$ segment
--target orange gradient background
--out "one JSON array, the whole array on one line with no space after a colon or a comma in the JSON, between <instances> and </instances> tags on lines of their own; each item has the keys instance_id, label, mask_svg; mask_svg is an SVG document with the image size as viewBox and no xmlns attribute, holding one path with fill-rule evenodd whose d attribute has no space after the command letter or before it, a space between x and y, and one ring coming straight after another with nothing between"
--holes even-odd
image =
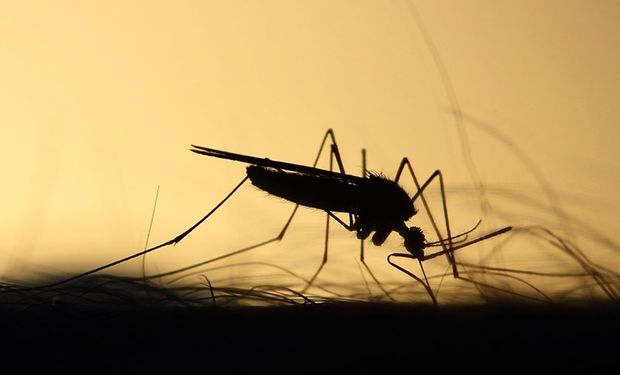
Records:
<instances>
[{"instance_id":1,"label":"orange gradient background","mask_svg":"<svg viewBox=\"0 0 620 375\"><path fill-rule=\"evenodd\" d=\"M188 151L190 144L310 165L326 129L334 128L348 173L360 174L360 148L367 148L369 168L393 177L401 157L410 157L421 179L440 168L446 179L449 208L454 232L464 231L483 218L480 234L505 225L543 224L577 243L594 261L616 270L620 262L617 240L620 179L619 118L620 70L620 4L614 1L481 1L209 1L3 2L0 6L0 155L3 175L0 222L0 273L3 279L28 282L44 275L73 275L144 249L157 186L160 192L149 244L163 243L185 230L222 199L245 174L244 164L199 156ZM181 243L146 257L146 273L175 269L271 238L279 232L293 206L247 185L225 206ZM283 242L220 263L251 261L273 262L309 278L321 259L325 215L303 209ZM332 249L324 280L363 285L356 259L359 246L353 235L332 224ZM384 263L387 252L401 250L400 240L394 234L383 248L367 247L369 261L381 280L404 276ZM519 245L505 256L524 268L533 267L539 248ZM137 259L107 272L141 274L141 263ZM248 268L230 266L225 277L230 283L248 276ZM486 187L490 206L481 205L479 183ZM446 262L441 259L436 272L445 272ZM427 198L439 203L435 189ZM413 193L410 178L402 184ZM536 205L514 194L537 200Z\"/></svg>"}]
</instances>

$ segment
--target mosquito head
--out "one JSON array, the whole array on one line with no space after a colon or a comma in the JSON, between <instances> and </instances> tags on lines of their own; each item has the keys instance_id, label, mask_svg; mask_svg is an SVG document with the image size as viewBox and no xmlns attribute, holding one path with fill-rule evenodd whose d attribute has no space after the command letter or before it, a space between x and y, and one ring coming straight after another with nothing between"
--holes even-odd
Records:
<instances>
[{"instance_id":1,"label":"mosquito head","mask_svg":"<svg viewBox=\"0 0 620 375\"><path fill-rule=\"evenodd\" d=\"M409 228L405 226L397 232L404 238L404 243L406 250L410 253L416 258L421 259L424 255L423 249L426 247L425 237L420 228L414 226Z\"/></svg>"}]
</instances>

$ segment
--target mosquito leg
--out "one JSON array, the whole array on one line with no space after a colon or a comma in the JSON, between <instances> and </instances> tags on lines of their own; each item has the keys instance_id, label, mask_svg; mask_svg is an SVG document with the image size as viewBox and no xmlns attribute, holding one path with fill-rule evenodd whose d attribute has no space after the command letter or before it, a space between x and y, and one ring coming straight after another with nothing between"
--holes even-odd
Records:
<instances>
[{"instance_id":1,"label":"mosquito leg","mask_svg":"<svg viewBox=\"0 0 620 375\"><path fill-rule=\"evenodd\" d=\"M376 277L368 265L365 261L365 254L364 239L360 237L360 261L371 277L379 287L384 294L393 300L393 299ZM361 150L362 157L361 176L364 178L366 178L368 174L366 159L366 148ZM353 223L352 218L350 218L351 226Z\"/></svg>"},{"instance_id":2,"label":"mosquito leg","mask_svg":"<svg viewBox=\"0 0 620 375\"><path fill-rule=\"evenodd\" d=\"M363 149L361 150L362 156L362 175L361 173L362 178L366 178L367 177L366 158L366 151L367 150ZM364 257L364 239L360 239L360 260L365 266ZM366 268L368 268L367 265Z\"/></svg>"},{"instance_id":3,"label":"mosquito leg","mask_svg":"<svg viewBox=\"0 0 620 375\"><path fill-rule=\"evenodd\" d=\"M352 228L352 217L350 217L350 225L348 226L340 219L327 210L325 226L325 236L323 257L321 263L301 293L305 293L320 273L327 262L328 256L329 238L330 216L336 218L336 220L349 230ZM315 160L315 167L320 155L320 151L323 149L327 137L330 136L332 141L330 146L329 169L331 172L333 169L334 159L336 160L339 169L342 174L345 174L344 168L332 129L329 129L326 134L320 147L319 154Z\"/></svg>"},{"instance_id":4,"label":"mosquito leg","mask_svg":"<svg viewBox=\"0 0 620 375\"><path fill-rule=\"evenodd\" d=\"M329 231L329 227L330 217L334 219L349 231L354 231L354 224L357 219L354 215L349 214L349 225L346 224L331 212L327 212L324 248L324 252L321 264L320 265L311 278L309 282L302 292L303 293L309 288L321 271L328 259ZM330 159L329 170L332 171L334 167L334 160L335 160L340 173L346 174L338 146L332 129L329 129L326 133L323 139L317 156L313 165L314 168L318 162L321 153L329 137L331 142L330 147ZM375 276L364 260L364 247L363 240L361 241L360 260L370 275L384 293L389 297L389 295ZM362 177L366 177L365 156L365 150L362 150L363 156L363 164Z\"/></svg>"},{"instance_id":5,"label":"mosquito leg","mask_svg":"<svg viewBox=\"0 0 620 375\"><path fill-rule=\"evenodd\" d=\"M173 239L169 243L175 245L185 238L186 236L194 230L200 225L217 210L239 189L248 179L247 175L225 198L208 213L201 219L188 229Z\"/></svg>"},{"instance_id":6,"label":"mosquito leg","mask_svg":"<svg viewBox=\"0 0 620 375\"><path fill-rule=\"evenodd\" d=\"M340 219L332 213L328 211L326 216L324 252L321 264L315 272L302 292L303 294L310 287L321 271L327 262L328 258L329 239L330 217L334 219L349 231L354 231L354 216L349 213L349 225L347 225ZM331 141L330 148L329 169L331 172L334 168L334 161L336 162L339 172L343 174L346 174L335 136L332 129L329 129L326 133L323 139L317 156L313 165L314 168L318 162L319 158L329 136ZM383 287L369 267L364 261L363 240L361 240L361 245L360 260L377 285L379 286L383 293L389 297L388 293ZM363 164L362 176L366 177L365 156L365 150L363 150Z\"/></svg>"},{"instance_id":7,"label":"mosquito leg","mask_svg":"<svg viewBox=\"0 0 620 375\"><path fill-rule=\"evenodd\" d=\"M401 266L395 263L390 259L393 257L398 257L405 258L414 259L411 254L406 254L392 253L387 258L388 263L395 268L406 274L421 284L425 289L427 293L430 297L434 305L438 305L437 300L431 288L429 283L421 261L420 259L417 259L419 263L421 269L424 276L424 280L418 277L414 274Z\"/></svg>"},{"instance_id":8,"label":"mosquito leg","mask_svg":"<svg viewBox=\"0 0 620 375\"><path fill-rule=\"evenodd\" d=\"M417 189L416 193L411 200L414 201L419 197L431 222L431 224L438 238L441 242L441 245L452 267L453 277L458 278L458 271L454 255L450 250L453 246L446 200L444 181L440 170L436 170L421 186L408 158L403 158L398 169L395 180L397 183L400 178L405 167L406 167L412 177ZM448 246L446 247L445 241L432 214L428 203L424 196L424 191L435 178L438 178L440 187L444 219L446 226L447 240Z\"/></svg>"},{"instance_id":9,"label":"mosquito leg","mask_svg":"<svg viewBox=\"0 0 620 375\"><path fill-rule=\"evenodd\" d=\"M191 227L176 237L168 241L115 261L68 278L48 284L32 287L18 289L22 291L38 290L55 287L90 275L112 267L149 253L164 247L177 244L186 236L195 229L221 207L247 180L247 176L229 192L225 198L221 201L201 219Z\"/></svg>"},{"instance_id":10,"label":"mosquito leg","mask_svg":"<svg viewBox=\"0 0 620 375\"><path fill-rule=\"evenodd\" d=\"M314 161L313 166L314 168L318 163L319 159L328 138L328 136L331 140L330 147L330 171L334 170L333 169L333 160L335 159L337 163L339 172L342 174L346 174L342 160L333 130L329 128L324 136L320 146L319 151ZM349 226L353 226L353 215L349 213Z\"/></svg>"},{"instance_id":11,"label":"mosquito leg","mask_svg":"<svg viewBox=\"0 0 620 375\"><path fill-rule=\"evenodd\" d=\"M319 149L315 158L312 165L314 169L317 165L326 143L328 138L332 139L331 140L331 155L334 155L334 151L335 153L337 162L341 171L344 175L344 169L336 143L335 137L334 133L332 129L328 129L322 139ZM269 243L275 241L279 241L283 238L291 223L299 207L299 204L296 204L291 214L287 220L284 226L281 230L277 237L265 243ZM324 259L326 263L327 251L325 249ZM332 159L331 161L332 156L330 156L330 169L331 171Z\"/></svg>"}]
</instances>

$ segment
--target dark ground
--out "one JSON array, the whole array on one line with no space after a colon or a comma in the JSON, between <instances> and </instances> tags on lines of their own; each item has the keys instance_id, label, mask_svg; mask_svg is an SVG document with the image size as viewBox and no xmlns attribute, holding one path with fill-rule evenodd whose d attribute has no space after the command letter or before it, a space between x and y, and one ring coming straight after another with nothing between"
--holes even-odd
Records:
<instances>
[{"instance_id":1,"label":"dark ground","mask_svg":"<svg viewBox=\"0 0 620 375\"><path fill-rule=\"evenodd\" d=\"M608 303L576 306L503 304L477 306L441 307L395 304L337 303L270 308L203 308L199 309L163 308L159 310L123 311L108 309L76 312L73 306L61 305L35 310L1 310L2 364L17 363L20 369L35 368L47 371L60 368L63 372L122 371L132 369L143 373L154 370L158 373L188 371L203 373L258 373L271 372L318 373L385 373L429 371L440 373L456 371L497 373L516 372L575 373L619 373L620 305Z\"/></svg>"}]
</instances>

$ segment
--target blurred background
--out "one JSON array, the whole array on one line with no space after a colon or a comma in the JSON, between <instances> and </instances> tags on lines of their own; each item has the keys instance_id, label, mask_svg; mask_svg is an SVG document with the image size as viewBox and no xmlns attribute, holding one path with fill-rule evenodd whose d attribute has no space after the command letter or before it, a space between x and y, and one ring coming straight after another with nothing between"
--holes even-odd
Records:
<instances>
[{"instance_id":1,"label":"blurred background","mask_svg":"<svg viewBox=\"0 0 620 375\"><path fill-rule=\"evenodd\" d=\"M445 257L426 262L431 285L445 301L479 300L483 283L533 298L609 296L591 276L579 276L587 267L617 270L620 263L616 221L620 188L619 107L615 104L620 90L619 3L614 1L341 1L109 1L105 2L45 1L3 2L0 6L0 158L2 165L0 276L5 281L33 284L86 271L145 249L157 191L158 195L148 246L171 240L211 210L245 175L244 164L189 153L190 144L308 165L312 163L326 129L333 128L348 173L360 175L362 147L368 150L368 168L393 178L401 158L408 157L421 181L438 168L444 173L452 233L464 232L483 220L470 239L509 224L518 229L463 250L457 255L470 263L501 268L555 274L526 283L478 269L479 285L451 279ZM190 266L277 236L294 206L246 184L221 209L182 242L105 271L120 275L150 275ZM283 241L195 268L183 281L203 284L205 274L215 286L275 284L299 289L319 265L323 252L325 217L319 211L300 209ZM344 287L346 295L364 298L384 295L359 264L359 241L332 221L330 235L330 257L313 293ZM382 283L406 300L427 300L421 285L386 263L387 254L403 250L400 238L393 234L382 248L366 244L368 264ZM409 224L421 226L431 240L437 239L423 209ZM441 214L440 192L435 184L426 194L436 216ZM591 263L586 267L565 251L569 248L584 252ZM399 259L399 263L421 277L419 265ZM407 175L401 183L412 195L416 187Z\"/></svg>"}]
</instances>

